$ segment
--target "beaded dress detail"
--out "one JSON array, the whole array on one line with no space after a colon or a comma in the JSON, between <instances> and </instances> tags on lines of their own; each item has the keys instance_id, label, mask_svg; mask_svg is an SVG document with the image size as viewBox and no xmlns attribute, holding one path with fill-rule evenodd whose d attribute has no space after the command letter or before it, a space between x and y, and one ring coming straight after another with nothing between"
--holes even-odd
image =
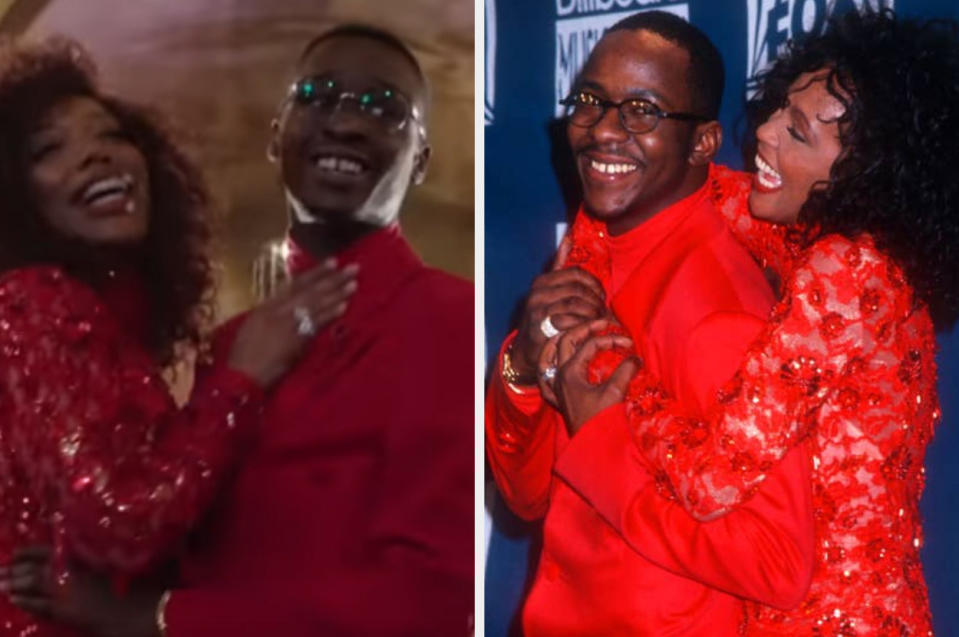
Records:
<instances>
[{"instance_id":1,"label":"beaded dress detail","mask_svg":"<svg viewBox=\"0 0 959 637\"><path fill-rule=\"evenodd\" d=\"M0 560L6 564L15 548L36 544L54 545L58 567L68 556L114 574L137 574L171 549L203 511L244 438L254 429L262 404L261 390L248 378L221 366L200 373L191 401L182 409L177 409L151 355L142 343L140 326L127 324L94 290L55 267L29 267L7 272L0 280ZM0 601L0 635L70 635L75 633L25 614L1 596Z\"/></svg>"}]
</instances>

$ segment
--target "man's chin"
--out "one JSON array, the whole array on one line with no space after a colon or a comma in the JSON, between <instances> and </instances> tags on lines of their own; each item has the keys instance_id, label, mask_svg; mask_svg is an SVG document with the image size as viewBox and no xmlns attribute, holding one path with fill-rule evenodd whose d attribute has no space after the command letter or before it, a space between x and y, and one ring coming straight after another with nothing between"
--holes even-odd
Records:
<instances>
[{"instance_id":1,"label":"man's chin","mask_svg":"<svg viewBox=\"0 0 959 637\"><path fill-rule=\"evenodd\" d=\"M606 220L614 218L623 214L630 209L641 195L643 189L624 184L593 184L583 181L583 206L592 216Z\"/></svg>"},{"instance_id":2,"label":"man's chin","mask_svg":"<svg viewBox=\"0 0 959 637\"><path fill-rule=\"evenodd\" d=\"M295 213L298 220L304 223L322 223L326 222L333 223L347 221L354 218L366 200L353 197L317 197L311 199L299 200L300 205L295 207Z\"/></svg>"},{"instance_id":3,"label":"man's chin","mask_svg":"<svg viewBox=\"0 0 959 637\"><path fill-rule=\"evenodd\" d=\"M583 208L587 214L596 219L606 222L612 221L621 216L629 209L626 207L609 202L597 202L584 199L583 204Z\"/></svg>"},{"instance_id":4,"label":"man's chin","mask_svg":"<svg viewBox=\"0 0 959 637\"><path fill-rule=\"evenodd\" d=\"M318 178L314 176L306 175L300 180L298 185L290 188L292 194L307 207L319 209L335 209L342 210L361 205L369 196L375 186L375 181L359 180L351 180L347 182L340 182Z\"/></svg>"}]
</instances>

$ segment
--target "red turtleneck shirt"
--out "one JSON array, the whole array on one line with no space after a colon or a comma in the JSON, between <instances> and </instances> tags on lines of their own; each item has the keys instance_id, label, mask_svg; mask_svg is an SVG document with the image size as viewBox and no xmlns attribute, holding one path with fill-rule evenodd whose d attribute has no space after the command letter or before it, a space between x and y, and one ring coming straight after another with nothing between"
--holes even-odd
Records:
<instances>
[{"instance_id":1,"label":"red turtleneck shirt","mask_svg":"<svg viewBox=\"0 0 959 637\"><path fill-rule=\"evenodd\" d=\"M487 451L497 485L514 512L527 519L545 518L540 562L522 615L526 637L669 635L722 637L736 634L744 618L742 598L755 599L772 606L787 607L797 604L807 589L813 562L813 529L809 475L803 448L794 449L771 473L754 499L717 522L698 523L681 507L659 496L633 443L622 403L600 413L570 439L561 416L533 390L515 391L495 373L488 392L486 410ZM774 299L757 265L731 235L714 206L708 184L625 235L610 238L602 227L595 234L607 274L603 282L615 316L627 327L646 366L692 416L703 413L724 381L734 373L748 346L761 329Z\"/></svg>"},{"instance_id":2,"label":"red turtleneck shirt","mask_svg":"<svg viewBox=\"0 0 959 637\"><path fill-rule=\"evenodd\" d=\"M233 481L224 489L205 526L198 529L183 568L183 588L173 592L166 612L169 636L316 635L467 635L473 596L473 296L470 283L424 266L394 226L365 237L337 256L339 264L359 263L358 287L344 316L318 333L306 356L268 396L260 432ZM225 355L242 317L221 328L214 355ZM316 262L291 242L291 269L298 273Z\"/></svg>"}]
</instances>

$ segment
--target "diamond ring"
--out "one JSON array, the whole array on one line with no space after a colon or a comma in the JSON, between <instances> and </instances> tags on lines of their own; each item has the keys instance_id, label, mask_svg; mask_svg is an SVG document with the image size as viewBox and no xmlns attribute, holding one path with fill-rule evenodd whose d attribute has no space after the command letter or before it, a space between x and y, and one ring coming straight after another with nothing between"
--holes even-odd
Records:
<instances>
[{"instance_id":1,"label":"diamond ring","mask_svg":"<svg viewBox=\"0 0 959 637\"><path fill-rule=\"evenodd\" d=\"M550 316L546 316L540 324L541 331L548 340L559 334L560 332L552 323Z\"/></svg>"},{"instance_id":2,"label":"diamond ring","mask_svg":"<svg viewBox=\"0 0 959 637\"><path fill-rule=\"evenodd\" d=\"M308 309L302 306L298 306L293 309L293 314L297 324L296 330L299 335L303 337L308 337L312 336L316 333L317 327Z\"/></svg>"},{"instance_id":3,"label":"diamond ring","mask_svg":"<svg viewBox=\"0 0 959 637\"><path fill-rule=\"evenodd\" d=\"M547 381L551 381L555 378L557 370L556 366L550 366L545 368L542 374L544 379Z\"/></svg>"}]
</instances>

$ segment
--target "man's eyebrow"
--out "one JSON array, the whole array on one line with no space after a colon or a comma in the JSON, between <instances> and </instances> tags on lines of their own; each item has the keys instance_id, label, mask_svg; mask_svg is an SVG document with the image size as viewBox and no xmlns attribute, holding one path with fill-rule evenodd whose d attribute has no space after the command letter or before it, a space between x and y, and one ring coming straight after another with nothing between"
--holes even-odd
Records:
<instances>
[{"instance_id":1,"label":"man's eyebrow","mask_svg":"<svg viewBox=\"0 0 959 637\"><path fill-rule=\"evenodd\" d=\"M605 89L599 84L593 81L589 80L581 80L576 82L573 86L573 91L587 89L606 94L605 93Z\"/></svg>"},{"instance_id":2,"label":"man's eyebrow","mask_svg":"<svg viewBox=\"0 0 959 637\"><path fill-rule=\"evenodd\" d=\"M660 103L668 107L673 106L670 100L656 91L648 88L635 88L626 90L626 99L645 99L649 101ZM596 82L588 79L584 79L576 83L573 88L573 91L588 89L605 95L609 95L604 87Z\"/></svg>"}]
</instances>

